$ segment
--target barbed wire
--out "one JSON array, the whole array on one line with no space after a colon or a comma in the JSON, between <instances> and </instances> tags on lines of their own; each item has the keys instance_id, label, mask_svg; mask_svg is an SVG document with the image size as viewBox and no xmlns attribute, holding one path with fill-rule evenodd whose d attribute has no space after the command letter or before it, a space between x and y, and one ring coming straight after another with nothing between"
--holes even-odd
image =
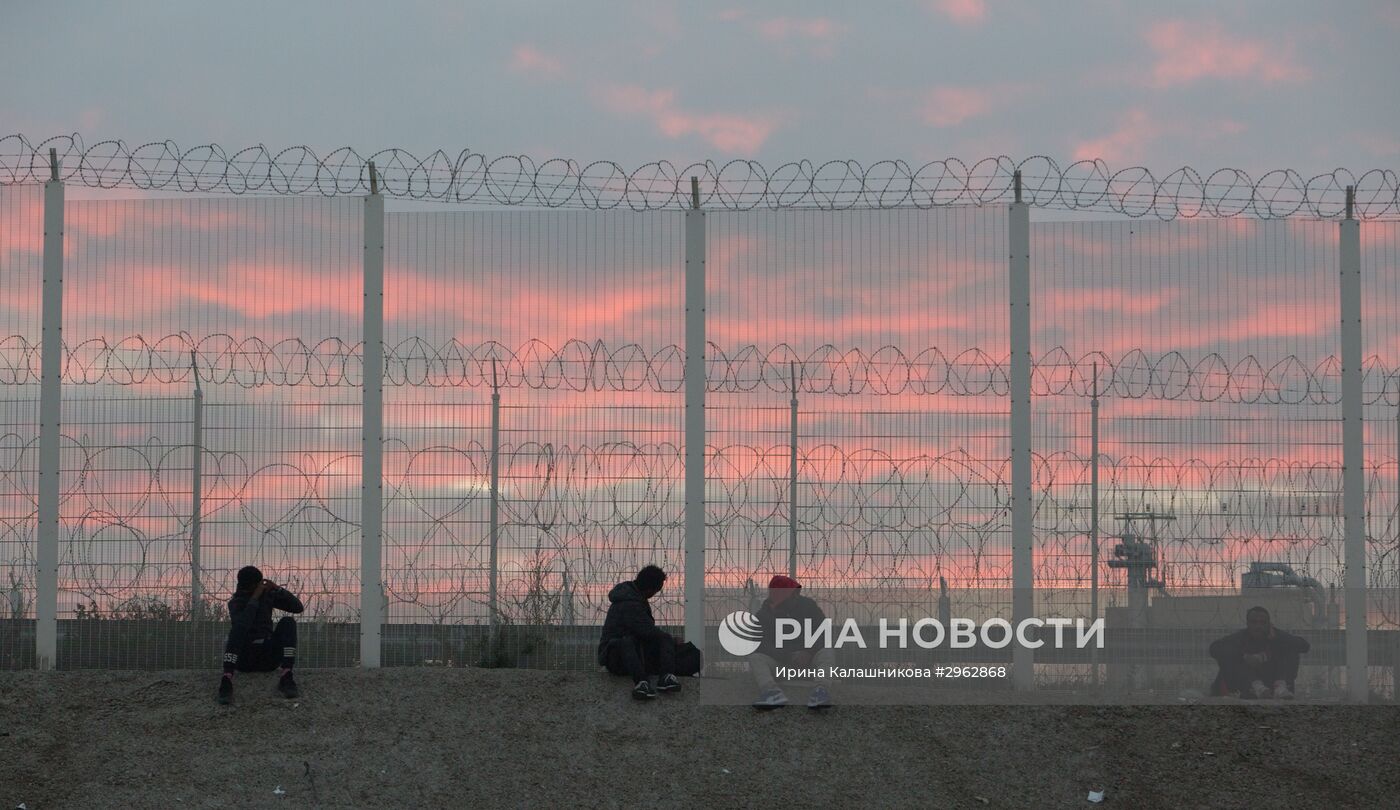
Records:
<instances>
[{"instance_id":1,"label":"barbed wire","mask_svg":"<svg viewBox=\"0 0 1400 810\"><path fill-rule=\"evenodd\" d=\"M965 449L900 456L875 448L848 449L828 442L799 451L801 562L809 581L831 588L893 580L931 584L943 577L957 590L1006 589L1011 576L1009 461ZM580 445L508 444L502 448L500 474L512 490L501 501L503 599L530 589L529 558L544 560L555 578L568 571L581 616L601 616L608 587L649 561L679 569L683 556L683 449L675 444L619 441ZM1328 583L1340 581L1344 540L1340 465L1269 458L1211 461L1130 455L1103 455L1100 500L1104 537L1112 537L1114 512L1157 510L1176 516L1161 532L1163 568L1176 587L1221 587L1250 559L1283 559ZM65 433L61 563L67 591L108 607L140 594L178 602L189 594L188 491L190 447L153 438L141 444L115 445ZM353 562L359 537L358 501L330 471L357 457L347 452L311 461L292 452L270 463L255 464L257 454L206 448L204 522L216 546L205 549L206 584L217 591L247 557L267 566L315 600L317 615L354 616L360 580ZM481 480L489 467L489 449L480 442L419 448L391 439L389 456L401 459L385 475L385 579L395 612L439 622L480 620L486 582L485 487L460 488L444 480L444 453L459 461L452 477ZM707 571L741 580L786 567L789 448L738 443L707 448ZM1079 453L1057 452L1033 456L1037 579L1082 587L1089 578L1089 464ZM0 563L32 592L37 499L33 479L38 436L11 432L0 435L0 476L9 508L0 514ZM1400 524L1386 492L1372 484L1366 494L1372 587L1395 587L1394 544ZM1369 481L1392 474L1394 459L1368 461ZM1116 574L1100 571L1107 587Z\"/></svg>"},{"instance_id":2,"label":"barbed wire","mask_svg":"<svg viewBox=\"0 0 1400 810\"><path fill-rule=\"evenodd\" d=\"M1057 345L1033 359L1032 391L1035 395L1122 398L1258 404L1335 404L1341 401L1341 364L1334 354L1307 363L1295 354L1264 361L1251 354L1230 361L1217 352L1190 358L1179 352L1152 354L1137 348L1113 357L1102 351L1076 355ZM362 344L331 337L311 344L296 337L275 341L219 333L198 338L183 333L154 338L134 334L120 339L96 338L65 346L62 376L70 384L192 384L190 364L193 351L202 382L252 388L266 386L354 387L362 380ZM708 343L707 390L718 393L790 393L795 369L799 393L849 395L945 394L958 396L1009 395L1009 359L977 348L946 352L934 346L911 353L891 344L872 350L825 345L801 354L789 345L723 347ZM604 341L569 340L558 348L534 338L512 348L495 340L468 345L453 338L439 345L418 336L385 345L385 382L392 386L441 388L490 386L494 361L502 387L545 390L682 392L684 385L684 348L673 343L651 350L636 344L610 345ZM39 383L39 345L19 334L0 339L0 386ZM1400 404L1400 369L1373 354L1363 365L1364 404Z\"/></svg>"},{"instance_id":3,"label":"barbed wire","mask_svg":"<svg viewBox=\"0 0 1400 810\"><path fill-rule=\"evenodd\" d=\"M1237 167L1204 172L1185 165L1160 177L1144 166L1112 169L1102 160L1080 160L1063 166L1050 156L988 157L968 163L954 157L915 165L903 160L882 160L867 165L855 160L791 161L770 169L754 160L704 161L682 166L662 159L628 169L613 161L581 162L563 157L538 161L527 155L492 156L464 149L454 156L440 149L423 156L395 147L366 154L344 146L322 155L307 145L273 148L260 144L230 151L214 143L185 148L170 140L132 146L115 138L87 145L78 133L47 138L35 144L19 133L0 137L0 185L43 183L50 178L49 149L55 150L61 162L60 178L94 188L265 195L347 196L369 193L369 163L374 162L381 193L395 198L462 204L646 211L691 208L691 176L698 179L701 208L725 210L814 208L824 210L914 208L1007 203L1014 199L1013 175L1021 171L1023 200L1037 207L1163 219L1246 216L1269 219L1299 216L1337 219L1345 214L1345 188L1355 187L1355 216L1366 220L1400 219L1400 179L1395 170L1377 168L1355 172L1342 168L1307 176L1293 169L1275 169L1256 177Z\"/></svg>"}]
</instances>

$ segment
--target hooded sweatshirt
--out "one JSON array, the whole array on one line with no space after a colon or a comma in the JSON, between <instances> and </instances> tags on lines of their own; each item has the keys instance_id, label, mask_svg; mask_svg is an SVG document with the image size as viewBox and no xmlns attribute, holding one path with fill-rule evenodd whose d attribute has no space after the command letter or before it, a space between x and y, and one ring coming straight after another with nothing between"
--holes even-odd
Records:
<instances>
[{"instance_id":1,"label":"hooded sweatshirt","mask_svg":"<svg viewBox=\"0 0 1400 810\"><path fill-rule=\"evenodd\" d=\"M608 594L610 604L603 627L598 650L599 665L605 665L608 645L616 639L629 638L639 641L654 639L671 639L670 635L656 626L648 600L644 598L633 581L624 581L614 586Z\"/></svg>"},{"instance_id":2,"label":"hooded sweatshirt","mask_svg":"<svg viewBox=\"0 0 1400 810\"><path fill-rule=\"evenodd\" d=\"M273 590L266 591L257 599L252 599L252 591L237 591L227 603L231 619L235 622L243 622L251 627L248 640L252 641L267 638L273 633L274 628L272 614L274 608L295 614L303 612L303 606L299 599L284 588L279 587Z\"/></svg>"}]
</instances>

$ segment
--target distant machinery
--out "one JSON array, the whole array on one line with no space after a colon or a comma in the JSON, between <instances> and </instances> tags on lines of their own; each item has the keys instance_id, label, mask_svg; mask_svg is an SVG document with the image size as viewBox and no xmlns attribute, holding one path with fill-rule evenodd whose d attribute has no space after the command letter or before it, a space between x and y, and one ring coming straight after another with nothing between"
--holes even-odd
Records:
<instances>
[{"instance_id":1,"label":"distant machinery","mask_svg":"<svg viewBox=\"0 0 1400 810\"><path fill-rule=\"evenodd\" d=\"M1116 515L1115 519L1124 525L1107 565L1111 568L1124 570L1126 574L1128 603L1126 626L1133 630L1146 630L1150 625L1149 603L1151 591L1155 589L1165 595L1165 582L1161 572L1164 567L1160 550L1159 521L1175 521L1175 515L1150 512L1132 512ZM1144 679L1150 683L1154 675L1150 666L1142 673L1136 664L1123 667L1110 666L1109 682L1120 688L1137 689ZM1137 530L1137 526L1146 522L1145 532Z\"/></svg>"},{"instance_id":2,"label":"distant machinery","mask_svg":"<svg viewBox=\"0 0 1400 810\"><path fill-rule=\"evenodd\" d=\"M1150 512L1115 515L1124 525L1107 566L1125 571L1127 606L1107 608L1105 615L1109 628L1130 631L1121 638L1129 660L1108 660L1108 682L1119 689L1155 688L1162 683L1206 678L1215 664L1200 661L1210 640L1242 627L1247 609L1258 606L1268 609L1276 625L1291 630L1337 629L1341 615L1335 586L1327 587L1314 578L1298 572L1288 563L1252 561L1240 577L1238 591L1227 587L1210 592L1205 588L1168 591L1158 523L1175 519L1173 515ZM1335 680L1336 673L1330 668L1315 672L1314 680L1319 689ZM1195 665L1179 662L1198 661Z\"/></svg>"},{"instance_id":3,"label":"distant machinery","mask_svg":"<svg viewBox=\"0 0 1400 810\"><path fill-rule=\"evenodd\" d=\"M1311 606L1311 613L1306 624L1314 628L1322 629L1338 627L1340 618L1335 585L1329 590L1313 577L1296 573L1290 564L1275 562L1256 562L1251 563L1248 571L1241 574L1241 595L1275 596L1287 592L1280 589L1292 589L1303 596Z\"/></svg>"},{"instance_id":4,"label":"distant machinery","mask_svg":"<svg viewBox=\"0 0 1400 810\"><path fill-rule=\"evenodd\" d=\"M1145 627L1150 590L1156 589L1165 594L1165 583L1158 571L1162 567L1158 521L1175 521L1175 515L1153 512L1129 512L1114 517L1124 525L1118 544L1113 547L1113 557L1106 564L1111 568L1122 569L1126 572L1130 627L1137 628ZM1146 535L1136 532L1134 523L1147 522Z\"/></svg>"}]
</instances>

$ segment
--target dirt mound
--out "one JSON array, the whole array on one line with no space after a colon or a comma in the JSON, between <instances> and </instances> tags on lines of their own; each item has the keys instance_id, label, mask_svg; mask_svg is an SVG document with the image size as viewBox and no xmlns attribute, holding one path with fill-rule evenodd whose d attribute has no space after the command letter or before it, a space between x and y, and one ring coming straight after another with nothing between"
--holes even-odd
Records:
<instances>
[{"instance_id":1,"label":"dirt mound","mask_svg":"<svg viewBox=\"0 0 1400 810\"><path fill-rule=\"evenodd\" d=\"M623 683L594 673L419 668L379 670L304 670L301 699L291 702L274 695L272 675L239 675L236 706L215 705L216 673L170 672L0 673L0 807L57 808L303 807L754 806L1085 807L1089 787L1105 787L1108 807L1383 807L1400 789L1400 710L1392 706L1226 706L1128 707L1046 706L838 707L823 715L795 707L762 715L746 708L701 705L694 688L641 705L631 700Z\"/></svg>"}]
</instances>

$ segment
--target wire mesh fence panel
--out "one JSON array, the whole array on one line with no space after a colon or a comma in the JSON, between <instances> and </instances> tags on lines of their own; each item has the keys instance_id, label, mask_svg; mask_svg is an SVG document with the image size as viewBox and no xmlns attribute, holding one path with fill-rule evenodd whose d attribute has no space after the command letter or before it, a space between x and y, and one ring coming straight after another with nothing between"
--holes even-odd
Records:
<instances>
[{"instance_id":1,"label":"wire mesh fence panel","mask_svg":"<svg viewBox=\"0 0 1400 810\"><path fill-rule=\"evenodd\" d=\"M1360 229L1361 255L1363 350L1365 357L1364 393L1367 541L1368 623L1372 629L1400 631L1400 225L1388 223L1364 223ZM1373 690L1395 697L1400 690L1400 635L1398 631L1392 645L1393 664L1388 670L1374 669L1370 680Z\"/></svg>"},{"instance_id":2,"label":"wire mesh fence panel","mask_svg":"<svg viewBox=\"0 0 1400 810\"><path fill-rule=\"evenodd\" d=\"M216 664L235 571L245 564L258 564L270 578L293 589L309 588L308 607L318 619L354 619L349 593L358 592L358 407L336 409L335 401L358 403L361 308L360 207L352 200L168 200L74 201L67 205L64 322L64 377L65 435L61 467L64 495L60 580L67 597L60 600L60 666L156 667ZM353 663L354 657L313 655L309 661ZM309 627L301 646L317 651L317 632ZM193 480L199 446L200 487Z\"/></svg>"},{"instance_id":3,"label":"wire mesh fence panel","mask_svg":"<svg viewBox=\"0 0 1400 810\"><path fill-rule=\"evenodd\" d=\"M237 569L255 564L266 577L291 590L302 602L306 611L298 619L306 626L299 638L307 663L349 665L358 659L358 632L351 632L360 612L360 547L361 448L360 401L353 390L303 390L295 402L276 395L275 400L208 404L204 412L203 521L201 574L215 614L224 619L223 601L233 594Z\"/></svg>"},{"instance_id":4,"label":"wire mesh fence panel","mask_svg":"<svg viewBox=\"0 0 1400 810\"><path fill-rule=\"evenodd\" d=\"M936 600L941 588L956 589L963 600L990 614L1010 609L1010 557L1008 392L1007 215L1001 208L951 208L933 211L754 212L709 214L707 239L708 429L714 454L707 464L707 575L709 587L763 589L773 574L792 572L820 599L833 602Z\"/></svg>"},{"instance_id":5,"label":"wire mesh fence panel","mask_svg":"<svg viewBox=\"0 0 1400 810\"><path fill-rule=\"evenodd\" d=\"M453 661L494 665L591 666L610 588L648 564L661 565L671 576L652 604L659 623L680 624L684 581L681 549L684 279L683 220L674 213L575 212L397 213L387 214L386 329L386 475L397 476L386 522L386 568L390 597L387 661ZM494 573L491 540L493 434L496 457ZM501 397L493 417L492 393Z\"/></svg>"},{"instance_id":6,"label":"wire mesh fence panel","mask_svg":"<svg viewBox=\"0 0 1400 810\"><path fill-rule=\"evenodd\" d=\"M0 669L32 666L34 662L33 618L35 597L39 412L39 348L41 337L42 254L43 250L43 191L36 187L6 187L0 190L0 573L0 588L5 595L0 607Z\"/></svg>"},{"instance_id":7,"label":"wire mesh fence panel","mask_svg":"<svg viewBox=\"0 0 1400 810\"><path fill-rule=\"evenodd\" d=\"M386 575L390 601L390 620L412 624L486 623L489 580L487 548L490 492L490 405L485 402L464 402L451 399L472 393L447 390L433 402L435 391L414 390L423 402L395 402L386 408L385 497Z\"/></svg>"},{"instance_id":8,"label":"wire mesh fence panel","mask_svg":"<svg viewBox=\"0 0 1400 810\"><path fill-rule=\"evenodd\" d=\"M59 633L59 663L64 668L139 668L147 666L190 665L198 658L191 641L197 605L192 601L189 533L192 511L191 400L159 395L121 396L121 390L69 389L62 405L62 443L60 451L59 617L66 618Z\"/></svg>"},{"instance_id":9,"label":"wire mesh fence panel","mask_svg":"<svg viewBox=\"0 0 1400 810\"><path fill-rule=\"evenodd\" d=\"M1077 579L1098 583L1097 602L1110 630L1156 628L1164 643L1132 663L1106 657L1108 682L1121 686L1206 688L1213 667L1199 638L1184 646L1169 639L1244 627L1244 598L1286 600L1278 621L1304 631L1334 628L1344 559L1341 502L1341 426L1336 223L1294 219L1286 222L1230 221L1179 223L1048 223L1032 225L1033 304L1037 407L1088 408L1092 435L1093 401L1099 400L1098 572L1085 555L1076 555ZM1093 453L1082 432L1065 454L1089 468ZM1168 665L1188 661L1190 676ZM1092 524L1081 518L1076 527L1087 534Z\"/></svg>"},{"instance_id":10,"label":"wire mesh fence panel","mask_svg":"<svg viewBox=\"0 0 1400 810\"><path fill-rule=\"evenodd\" d=\"M1037 616L1104 619L1119 652L1098 658L1047 652L1036 659L1041 684L1105 683L1130 690L1195 688L1209 678L1209 642L1243 624L1243 608L1256 603L1315 641L1300 681L1321 695L1340 684L1344 542L1337 223L1235 218L1215 221L1046 223L1032 226L1032 526ZM236 199L78 201L67 204L59 569L60 667L202 666L215 663L236 570L252 563L302 597L304 662L351 665L359 656L364 205L359 199ZM683 623L685 498L685 238L681 211L389 212L384 280L384 662L590 667L610 588L652 562L672 574L653 606L662 625ZM1008 214L1004 208L939 205L924 209L719 211L707 213L706 586L759 592L773 574L790 572L826 601L952 610L976 620L1011 615ZM42 193L32 186L0 189L0 524L0 667L33 666L42 280ZM1395 222L1362 223L1368 626L1384 632L1400 628L1400 233ZM1382 632L1373 654L1372 688L1394 694L1393 636Z\"/></svg>"},{"instance_id":11,"label":"wire mesh fence panel","mask_svg":"<svg viewBox=\"0 0 1400 810\"><path fill-rule=\"evenodd\" d=\"M1092 426L1090 410L1055 410L1054 406L1088 404L1082 402L1046 400L1036 402L1032 430L1033 466L1033 535L1035 539L1035 599L1037 611L1046 616L1080 618L1089 616L1092 553L1089 547L1092 491L1091 471L1089 463Z\"/></svg>"}]
</instances>

